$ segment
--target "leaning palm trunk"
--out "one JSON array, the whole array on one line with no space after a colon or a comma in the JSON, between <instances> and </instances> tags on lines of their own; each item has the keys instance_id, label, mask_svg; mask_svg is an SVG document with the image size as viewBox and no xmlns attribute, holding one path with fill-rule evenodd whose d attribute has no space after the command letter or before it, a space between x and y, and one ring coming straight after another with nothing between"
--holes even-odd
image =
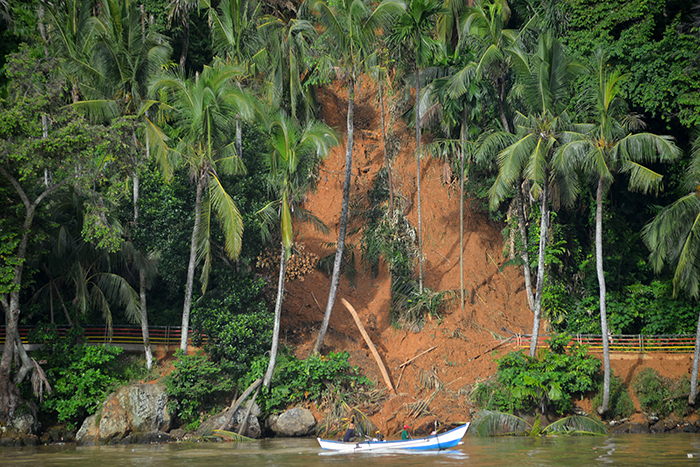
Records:
<instances>
[{"instance_id":1,"label":"leaning palm trunk","mask_svg":"<svg viewBox=\"0 0 700 467\"><path fill-rule=\"evenodd\" d=\"M349 79L348 92L347 137L345 171L345 177L338 239L332 274L328 300L322 323L316 343L313 349L314 354L319 352L323 343L336 297L346 233L349 204L349 197L351 181L352 157L353 153L354 115L355 74L354 71Z\"/></svg>"},{"instance_id":2,"label":"leaning palm trunk","mask_svg":"<svg viewBox=\"0 0 700 467\"><path fill-rule=\"evenodd\" d=\"M547 184L545 182L541 195L541 216L540 235L538 257L537 282L535 300L533 326L529 352L530 357L535 357L538 342L541 313L542 297L545 268L545 250L547 241L549 217L548 204L549 192Z\"/></svg>"},{"instance_id":3,"label":"leaning palm trunk","mask_svg":"<svg viewBox=\"0 0 700 467\"><path fill-rule=\"evenodd\" d=\"M697 392L698 370L700 359L700 315L699 313L698 323L696 332L696 336L692 369L690 385L690 392L688 402L691 405L695 405L695 401L697 396Z\"/></svg>"},{"instance_id":4,"label":"leaning palm trunk","mask_svg":"<svg viewBox=\"0 0 700 467\"><path fill-rule=\"evenodd\" d=\"M263 384L265 387L269 387L276 363L276 358L278 351L280 326L281 320L281 312L285 281L286 267L286 257L287 253L284 244L282 242L280 264L280 269L278 281L278 290L275 309L274 324L269 364L264 377Z\"/></svg>"},{"instance_id":5,"label":"leaning palm trunk","mask_svg":"<svg viewBox=\"0 0 700 467\"><path fill-rule=\"evenodd\" d=\"M603 191L604 183L602 178L599 178L596 199L597 203L596 210L596 231L595 235L596 255L596 267L599 285L599 300L602 338L603 344L604 375L603 392L603 399L602 404L597 410L601 416L609 410L610 390L610 363L609 348L608 331L606 309L606 288L603 265L602 238L602 211Z\"/></svg>"},{"instance_id":6,"label":"leaning palm trunk","mask_svg":"<svg viewBox=\"0 0 700 467\"><path fill-rule=\"evenodd\" d=\"M201 220L202 202L202 197L205 179L205 175L201 174L197 180L195 207L195 220L191 240L190 253L183 311L181 333L181 338L180 349L187 354L189 319L191 306L193 286L197 252L197 240L199 233Z\"/></svg>"},{"instance_id":7,"label":"leaning palm trunk","mask_svg":"<svg viewBox=\"0 0 700 467\"><path fill-rule=\"evenodd\" d=\"M144 272L139 272L139 290L141 314L141 324L145 355L146 359L146 365L148 369L151 369L153 359L148 326L147 306L146 295L146 277Z\"/></svg>"}]
</instances>

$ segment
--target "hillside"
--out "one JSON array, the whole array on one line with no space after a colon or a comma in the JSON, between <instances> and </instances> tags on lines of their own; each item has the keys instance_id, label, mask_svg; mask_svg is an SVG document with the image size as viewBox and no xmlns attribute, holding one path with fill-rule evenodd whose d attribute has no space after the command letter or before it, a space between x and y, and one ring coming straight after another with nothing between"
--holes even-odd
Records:
<instances>
[{"instance_id":1,"label":"hillside","mask_svg":"<svg viewBox=\"0 0 700 467\"><path fill-rule=\"evenodd\" d=\"M342 277L323 352L348 350L352 356L351 361L383 388L382 377L350 314L340 302L343 297L356 308L371 338L382 356L398 394L372 419L387 432L392 432L405 422L416 424L406 414L405 405L432 397L437 388L442 388L429 405L431 414L418 422L432 425L433 421L454 422L470 419L469 408L463 401L473 384L492 375L496 371L490 352L506 334L502 328L518 333L530 332L532 322L521 275L514 267L498 272L503 263L501 231L482 213L471 211L465 202L464 278L468 295L463 312L457 301L445 311L441 321L432 320L418 333L392 328L389 315L390 279L386 268L382 268L375 279L363 270L358 258L359 277L354 288ZM459 290L459 199L458 186L443 183L443 162L427 159L422 162L422 204L425 268L425 285L434 290ZM322 119L343 133L343 140L322 166L317 190L309 195L304 207L320 217L332 230L328 236L321 235L309 225L298 225L296 241L321 258L333 252L323 247L325 242L336 242L342 199L343 174L345 159L347 92L338 85L325 89L320 95ZM328 297L329 279L318 270L303 279L288 283L283 312L283 338L295 348L299 358L308 356L314 344ZM362 196L383 164L380 118L376 88L364 86L357 92L351 198ZM402 149L393 162L395 191L408 199L411 206L408 217L413 225L417 225L415 177L414 138L403 122L396 121L394 128ZM434 350L416 359L402 371L398 365L435 346ZM359 235L348 237L348 243L359 244Z\"/></svg>"}]
</instances>

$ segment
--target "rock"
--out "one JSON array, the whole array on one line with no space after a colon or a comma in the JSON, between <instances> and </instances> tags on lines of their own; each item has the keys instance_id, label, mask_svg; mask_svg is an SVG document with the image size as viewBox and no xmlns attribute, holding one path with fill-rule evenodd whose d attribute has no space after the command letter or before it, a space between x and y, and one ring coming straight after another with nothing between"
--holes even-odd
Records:
<instances>
[{"instance_id":1,"label":"rock","mask_svg":"<svg viewBox=\"0 0 700 467\"><path fill-rule=\"evenodd\" d=\"M99 416L94 415L87 418L76 435L76 439L79 445L112 444L117 443L132 433L148 433L156 431L164 432L170 429L171 419L167 409L167 395L165 386L161 384L136 384L124 387L107 398L103 405Z\"/></svg>"},{"instance_id":2,"label":"rock","mask_svg":"<svg viewBox=\"0 0 700 467\"><path fill-rule=\"evenodd\" d=\"M76 434L76 440L78 445L85 446L93 446L97 444L97 437L99 430L99 426L98 424L99 420L97 415L91 415L85 419L82 425Z\"/></svg>"},{"instance_id":3,"label":"rock","mask_svg":"<svg viewBox=\"0 0 700 467\"><path fill-rule=\"evenodd\" d=\"M675 428L676 424L675 422L670 422L666 420L660 420L656 423L650 427L650 433L664 433L669 431L674 428Z\"/></svg>"},{"instance_id":4,"label":"rock","mask_svg":"<svg viewBox=\"0 0 700 467\"><path fill-rule=\"evenodd\" d=\"M14 418L9 422L8 427L11 431L13 431L19 435L23 435L34 434L38 428L38 422L32 413L25 412L20 414L15 414Z\"/></svg>"},{"instance_id":5,"label":"rock","mask_svg":"<svg viewBox=\"0 0 700 467\"><path fill-rule=\"evenodd\" d=\"M242 434L250 438L258 439L262 436L262 431L257 417L262 413L258 405L251 401L248 401L237 409L229 424L222 429L227 431L238 432L246 412L251 403L254 404L249 417L246 431ZM199 436L207 436L212 434L213 430L221 428L231 410L228 409L209 418L202 423L196 433Z\"/></svg>"},{"instance_id":6,"label":"rock","mask_svg":"<svg viewBox=\"0 0 700 467\"><path fill-rule=\"evenodd\" d=\"M170 435L178 440L182 439L186 436L186 431L183 429L174 429L169 432Z\"/></svg>"},{"instance_id":7,"label":"rock","mask_svg":"<svg viewBox=\"0 0 700 467\"><path fill-rule=\"evenodd\" d=\"M122 439L119 444L158 444L176 441L174 437L168 433L160 431L153 431L146 433L133 433Z\"/></svg>"},{"instance_id":8,"label":"rock","mask_svg":"<svg viewBox=\"0 0 700 467\"><path fill-rule=\"evenodd\" d=\"M271 424L270 428L274 431L277 436L284 437L297 437L309 435L316 426L316 421L312 413L306 409L297 407L288 410L279 415L275 421Z\"/></svg>"},{"instance_id":9,"label":"rock","mask_svg":"<svg viewBox=\"0 0 700 467\"><path fill-rule=\"evenodd\" d=\"M629 426L629 433L634 434L647 434L650 432L648 424L644 423L630 423Z\"/></svg>"}]
</instances>

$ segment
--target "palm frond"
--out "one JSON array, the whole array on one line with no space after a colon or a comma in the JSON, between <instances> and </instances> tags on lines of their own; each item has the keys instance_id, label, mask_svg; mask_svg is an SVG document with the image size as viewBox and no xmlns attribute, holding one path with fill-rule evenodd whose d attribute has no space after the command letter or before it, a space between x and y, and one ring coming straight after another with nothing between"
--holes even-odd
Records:
<instances>
[{"instance_id":1,"label":"palm frond","mask_svg":"<svg viewBox=\"0 0 700 467\"><path fill-rule=\"evenodd\" d=\"M542 432L546 434L556 433L559 434L573 434L596 435L602 435L607 434L607 427L601 422L586 416L574 415L573 416L565 417L552 423L543 429Z\"/></svg>"},{"instance_id":2,"label":"palm frond","mask_svg":"<svg viewBox=\"0 0 700 467\"><path fill-rule=\"evenodd\" d=\"M469 432L474 432L481 437L503 435L523 434L532 426L521 418L514 415L502 412L485 410L479 412L476 418L471 424L469 428Z\"/></svg>"}]
</instances>

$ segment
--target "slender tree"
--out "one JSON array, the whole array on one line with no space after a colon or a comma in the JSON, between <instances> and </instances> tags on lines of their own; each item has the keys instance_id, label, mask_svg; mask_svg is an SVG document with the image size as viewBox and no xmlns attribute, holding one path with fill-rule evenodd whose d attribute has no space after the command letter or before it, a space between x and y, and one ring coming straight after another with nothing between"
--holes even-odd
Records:
<instances>
[{"instance_id":1,"label":"slender tree","mask_svg":"<svg viewBox=\"0 0 700 467\"><path fill-rule=\"evenodd\" d=\"M327 3L323 0L312 0L311 7L317 14L317 18L324 29L320 44L327 47L322 60L336 71L338 77L346 80L348 88L347 135L345 175L339 232L328 300L318 337L312 353L319 353L324 340L336 296L346 236L353 153L355 85L357 75L365 66L366 60L373 52L373 45L379 32L390 25L391 20L403 10L403 4L393 0L384 0L372 10L367 2L360 0L343 0Z\"/></svg>"},{"instance_id":2,"label":"slender tree","mask_svg":"<svg viewBox=\"0 0 700 467\"><path fill-rule=\"evenodd\" d=\"M628 112L625 101L619 97L624 76L617 70L611 71L603 51L598 51L595 57L595 71L597 78L591 88L591 99L595 104L595 123L581 128L585 133L569 132L564 136L571 141L561 147L560 151L568 158L579 158L582 167L594 182L596 189L595 253L599 290L599 303L604 356L604 388L602 405L597 409L601 415L609 411L610 395L610 368L606 300L606 287L603 260L603 197L618 174L629 174L629 189L644 192L659 191L663 176L643 165L652 162L670 162L681 154L670 136L660 136L647 132L632 133L643 126L640 120Z\"/></svg>"},{"instance_id":3,"label":"slender tree","mask_svg":"<svg viewBox=\"0 0 700 467\"><path fill-rule=\"evenodd\" d=\"M507 103L514 62L526 60L519 44L524 31L531 25L532 19L520 30L506 29L511 13L507 0L476 0L472 7L465 9L460 21L462 46L467 45L477 52L476 78L491 82L494 88L497 113L503 132L485 136L476 155L477 160L483 160L501 150L514 139L509 135L514 131ZM534 295L532 285L532 276L528 248L528 237L522 188L524 179L517 175L514 181L515 188L515 208L521 240L521 255L524 278L529 307L534 312Z\"/></svg>"},{"instance_id":4,"label":"slender tree","mask_svg":"<svg viewBox=\"0 0 700 467\"><path fill-rule=\"evenodd\" d=\"M150 92L154 95L163 90L171 96L176 118L174 122L180 138L173 146L162 130L151 119L146 119L151 142L166 176L171 176L173 166L184 162L196 186L195 216L190 245L190 252L182 320L181 349L186 352L195 268L199 262L203 262L201 276L202 292L206 291L211 263L211 229L212 211L218 219L225 237L224 249L230 258L236 258L240 252L243 228L241 216L231 197L226 191L219 177L219 173L239 173L244 170L241 160L230 141L235 115L242 115L247 118L252 117L252 108L246 93L232 83L233 79L241 73L241 68L219 64L215 67L205 67L201 74L191 79L184 79L179 75L170 73L155 79L150 86Z\"/></svg>"},{"instance_id":5,"label":"slender tree","mask_svg":"<svg viewBox=\"0 0 700 467\"><path fill-rule=\"evenodd\" d=\"M532 195L540 200L540 234L538 254L536 293L534 299L533 327L530 346L530 356L535 356L539 331L545 271L545 249L547 244L551 201L555 208L573 203L578 189L578 184L575 171L575 159L557 150L563 143L564 133L573 127L565 110L568 100L570 80L575 74L585 71L585 67L567 57L562 44L549 33L545 33L540 38L536 54L530 60L518 63L519 74L523 82L523 93L528 111L527 115L519 113L515 117L518 130L515 141L499 154L499 173L489 195L492 207L497 206L505 197L510 195L515 180L521 176L531 184Z\"/></svg>"},{"instance_id":6,"label":"slender tree","mask_svg":"<svg viewBox=\"0 0 700 467\"><path fill-rule=\"evenodd\" d=\"M312 121L302 128L280 110L271 120L268 125L272 149L266 160L269 171L270 185L277 199L270 207L274 205L278 208L273 210L279 219L279 227L281 238L280 265L273 334L269 364L263 380L263 385L269 387L276 363L287 260L292 246L294 234L292 208L297 214L305 213L297 205L313 183L312 171L320 160L326 158L331 148L339 142L333 131L323 123ZM320 221L307 215L307 219L316 220L315 225L325 232L329 231Z\"/></svg>"},{"instance_id":7,"label":"slender tree","mask_svg":"<svg viewBox=\"0 0 700 467\"><path fill-rule=\"evenodd\" d=\"M411 48L415 55L415 104L414 108L415 116L416 148L415 156L416 162L417 211L418 219L417 234L418 240L419 294L423 294L423 264L422 243L421 182L420 171L421 147L421 118L419 105L421 84L421 68L428 64L438 46L438 42L432 38L432 32L438 16L444 13L442 3L437 0L411 0L405 12L398 19L389 40L397 45L403 43Z\"/></svg>"}]
</instances>

